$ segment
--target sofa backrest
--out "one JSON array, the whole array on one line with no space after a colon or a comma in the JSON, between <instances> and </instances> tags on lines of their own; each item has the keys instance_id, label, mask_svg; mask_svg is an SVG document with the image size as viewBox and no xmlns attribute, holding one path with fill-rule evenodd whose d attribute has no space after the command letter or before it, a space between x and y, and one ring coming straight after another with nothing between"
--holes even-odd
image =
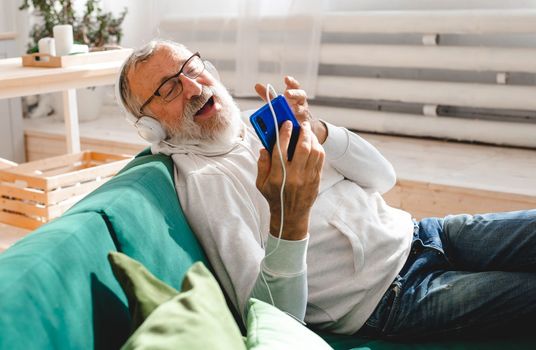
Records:
<instances>
[{"instance_id":1,"label":"sofa backrest","mask_svg":"<svg viewBox=\"0 0 536 350\"><path fill-rule=\"evenodd\" d=\"M88 212L76 214L54 220L23 239L0 255L0 349L62 349L117 348L123 343L130 331L130 319L126 297L113 275L106 258L107 252L117 250L109 234L104 220L100 214Z\"/></svg>"},{"instance_id":2,"label":"sofa backrest","mask_svg":"<svg viewBox=\"0 0 536 350\"><path fill-rule=\"evenodd\" d=\"M108 252L114 250L120 251L141 262L156 276L175 288L180 289L185 273L194 262L201 261L210 266L183 214L174 187L172 160L164 155L150 155L144 152L130 163L116 176L78 203L61 217L45 225L20 241L0 256L0 349L46 349L119 348L129 335L131 325L126 297L114 277L106 257Z\"/></svg>"},{"instance_id":3,"label":"sofa backrest","mask_svg":"<svg viewBox=\"0 0 536 350\"><path fill-rule=\"evenodd\" d=\"M174 186L173 165L170 157L162 155L143 155L136 158L111 180L97 189L64 214L66 216L86 212L99 212L108 224L108 229L119 251L137 260L147 267L155 276L177 289L180 289L183 278L189 267L196 261L202 261L209 266L203 251L184 217Z\"/></svg>"}]
</instances>

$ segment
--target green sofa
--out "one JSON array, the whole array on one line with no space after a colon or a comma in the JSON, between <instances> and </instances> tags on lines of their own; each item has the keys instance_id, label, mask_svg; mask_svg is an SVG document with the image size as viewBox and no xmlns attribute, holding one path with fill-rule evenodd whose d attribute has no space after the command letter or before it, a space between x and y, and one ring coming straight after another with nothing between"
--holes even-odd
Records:
<instances>
[{"instance_id":1,"label":"green sofa","mask_svg":"<svg viewBox=\"0 0 536 350\"><path fill-rule=\"evenodd\" d=\"M188 268L196 261L202 261L209 267L207 259L189 227L180 207L174 188L172 160L164 155L152 155L145 151L140 154L114 178L86 197L61 217L43 226L0 255L0 349L117 349L127 340L131 327L127 299L115 278L106 257L109 251L120 251L144 264L159 279L178 289ZM536 338L424 343L398 343L368 340L351 337L321 334L335 349L450 348L536 348Z\"/></svg>"}]
</instances>

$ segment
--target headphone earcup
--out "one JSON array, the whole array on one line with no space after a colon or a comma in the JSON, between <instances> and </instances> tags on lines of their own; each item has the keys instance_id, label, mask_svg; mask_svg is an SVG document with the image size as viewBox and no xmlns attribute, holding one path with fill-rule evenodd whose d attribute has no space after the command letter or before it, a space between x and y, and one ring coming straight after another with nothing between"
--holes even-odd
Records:
<instances>
[{"instance_id":1,"label":"headphone earcup","mask_svg":"<svg viewBox=\"0 0 536 350\"><path fill-rule=\"evenodd\" d=\"M157 144L166 139L167 138L167 134L160 122L153 118L149 116L142 116L137 120L136 124L135 124L138 130L138 134L147 141L152 144Z\"/></svg>"}]
</instances>

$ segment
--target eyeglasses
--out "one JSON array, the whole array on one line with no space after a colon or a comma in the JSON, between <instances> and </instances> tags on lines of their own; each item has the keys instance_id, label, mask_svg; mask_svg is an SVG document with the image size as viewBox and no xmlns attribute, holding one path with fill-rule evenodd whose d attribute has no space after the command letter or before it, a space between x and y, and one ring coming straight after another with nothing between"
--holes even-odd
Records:
<instances>
[{"instance_id":1,"label":"eyeglasses","mask_svg":"<svg viewBox=\"0 0 536 350\"><path fill-rule=\"evenodd\" d=\"M179 72L163 81L155 91L142 105L139 111L140 115L143 115L143 109L152 101L155 96L161 97L166 102L170 102L182 93L183 89L183 85L179 78L181 73L191 79L197 78L205 69L205 65L198 51L196 52L184 62L179 71Z\"/></svg>"}]
</instances>

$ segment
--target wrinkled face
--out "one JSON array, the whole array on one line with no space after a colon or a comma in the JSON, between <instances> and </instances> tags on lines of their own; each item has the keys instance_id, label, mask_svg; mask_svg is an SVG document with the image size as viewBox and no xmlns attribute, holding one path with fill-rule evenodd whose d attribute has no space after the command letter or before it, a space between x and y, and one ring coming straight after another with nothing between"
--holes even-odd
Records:
<instances>
[{"instance_id":1,"label":"wrinkled face","mask_svg":"<svg viewBox=\"0 0 536 350\"><path fill-rule=\"evenodd\" d=\"M228 133L233 124L239 117L239 112L231 96L221 83L205 70L197 78L192 79L182 74L178 77L183 87L182 93L169 102L164 101L162 97L155 96L152 100L144 109L144 113L160 121L167 131L169 139L176 142L205 141L216 141L224 137L229 137ZM184 62L193 54L187 50L162 44L156 48L154 53L149 59L138 64L127 72L132 92L139 101L144 102L151 96L164 80L176 74Z\"/></svg>"}]
</instances>

